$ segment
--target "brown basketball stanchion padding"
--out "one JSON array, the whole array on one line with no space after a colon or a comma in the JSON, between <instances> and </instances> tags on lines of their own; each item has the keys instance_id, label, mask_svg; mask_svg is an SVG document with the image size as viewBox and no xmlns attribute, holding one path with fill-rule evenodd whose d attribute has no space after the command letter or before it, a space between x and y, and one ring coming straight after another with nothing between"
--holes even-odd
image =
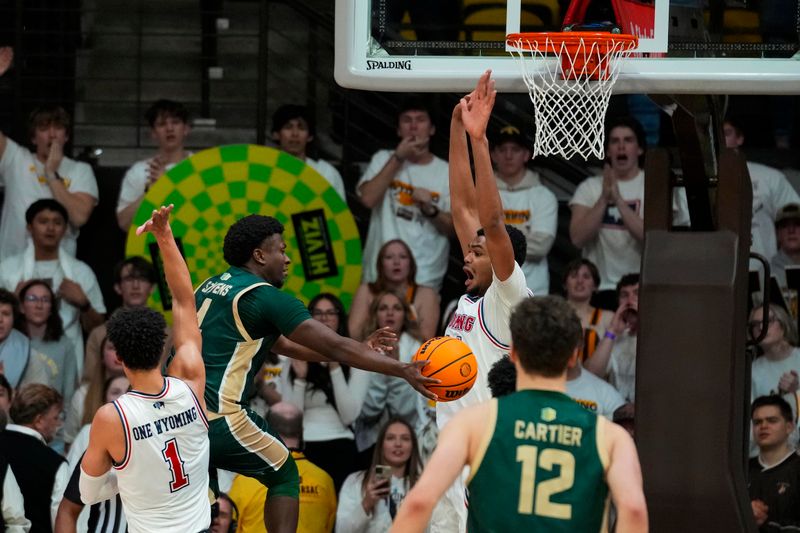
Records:
<instances>
[{"instance_id":1,"label":"brown basketball stanchion padding","mask_svg":"<svg viewBox=\"0 0 800 533\"><path fill-rule=\"evenodd\" d=\"M716 144L703 149L703 127L719 132L719 124L708 124L709 116L690 112L679 104L673 117L677 129L685 134L677 140L688 145L681 148L685 182L689 190L710 186L703 155L716 151L720 165L716 206L698 210L704 195L689 200L693 221L699 220L702 231L671 232L671 174L666 152L648 153L645 188L645 240L641 286L636 385L636 438L642 470L652 532L756 532L745 481L746 449L746 420L749 413L749 362L745 354L748 265L752 189L743 157ZM696 122L695 134L685 125ZM711 220L714 228L703 227Z\"/></svg>"}]
</instances>

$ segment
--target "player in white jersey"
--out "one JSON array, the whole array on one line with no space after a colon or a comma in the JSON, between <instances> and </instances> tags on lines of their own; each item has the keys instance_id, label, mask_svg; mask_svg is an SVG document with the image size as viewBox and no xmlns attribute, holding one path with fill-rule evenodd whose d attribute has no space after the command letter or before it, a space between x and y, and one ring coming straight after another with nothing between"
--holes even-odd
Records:
<instances>
[{"instance_id":1,"label":"player in white jersey","mask_svg":"<svg viewBox=\"0 0 800 533\"><path fill-rule=\"evenodd\" d=\"M449 177L450 181L451 209L455 228L464 256L464 270L467 275L466 287L467 293L460 298L456 311L446 330L446 335L459 338L471 347L478 364L477 380L471 391L459 400L437 404L437 423L440 429L462 408L491 399L487 378L489 370L495 362L509 353L511 340L509 322L512 309L529 294L521 266L526 256L526 240L521 231L505 224L503 208L492 168L486 130L495 99L494 83L488 70L480 79L475 90L464 98L454 109L451 124ZM431 523L431 533L462 532L466 529L465 489L462 480L457 480L435 511ZM474 186L467 147L467 134L471 142L476 178Z\"/></svg>"},{"instance_id":2,"label":"player in white jersey","mask_svg":"<svg viewBox=\"0 0 800 533\"><path fill-rule=\"evenodd\" d=\"M204 399L205 371L201 356L201 340L189 272L174 240L168 221L172 206L160 208L137 232L153 232L162 254L165 274L173 299L173 332L175 355L167 370L170 377L161 376L160 361L164 343L164 317L148 308L121 309L112 316L107 325L109 338L113 343L133 390L99 409L92 423L89 445L81 464L80 492L83 503L94 504L119 492L131 533L187 532L194 533L206 530L211 522L208 494L209 441ZM115 474L108 474L113 467Z\"/></svg>"}]
</instances>

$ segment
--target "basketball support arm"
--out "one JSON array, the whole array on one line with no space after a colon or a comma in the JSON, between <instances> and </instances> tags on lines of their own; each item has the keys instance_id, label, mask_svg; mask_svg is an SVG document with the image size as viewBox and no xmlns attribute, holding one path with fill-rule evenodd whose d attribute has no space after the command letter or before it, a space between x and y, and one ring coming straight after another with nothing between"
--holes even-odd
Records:
<instances>
[{"instance_id":1,"label":"basketball support arm","mask_svg":"<svg viewBox=\"0 0 800 533\"><path fill-rule=\"evenodd\" d=\"M673 178L669 153L663 149L648 150L645 167L645 240L642 270L636 381L636 432L652 531L699 533L709 531L756 532L745 481L747 407L749 403L749 363L744 351L752 191L744 159L732 150L722 147L717 103L712 97L684 96L654 98L670 114L676 133L683 184L686 188L692 231L677 232L672 230ZM716 196L709 189L717 181Z\"/></svg>"}]
</instances>

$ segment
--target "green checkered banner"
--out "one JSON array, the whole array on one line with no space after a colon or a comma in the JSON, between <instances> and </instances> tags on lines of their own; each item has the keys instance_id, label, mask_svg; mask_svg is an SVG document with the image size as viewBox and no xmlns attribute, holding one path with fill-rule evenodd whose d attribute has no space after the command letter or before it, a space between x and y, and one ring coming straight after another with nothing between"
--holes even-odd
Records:
<instances>
[{"instance_id":1,"label":"green checkered banner","mask_svg":"<svg viewBox=\"0 0 800 533\"><path fill-rule=\"evenodd\" d=\"M172 228L186 259L195 286L229 267L223 258L222 244L228 227L247 214L261 214L275 217L285 225L284 237L292 263L283 289L306 302L322 291L338 295L348 309L361 278L361 244L356 224L346 203L322 176L302 161L277 149L255 145L228 145L202 151L181 162L170 170L150 188L135 216L127 237L126 256L140 255L150 259L160 272L159 288L150 299L155 309L171 310L171 299L163 279L160 257L153 235L136 236L135 229L147 220L154 209L162 205L174 204Z\"/></svg>"}]
</instances>

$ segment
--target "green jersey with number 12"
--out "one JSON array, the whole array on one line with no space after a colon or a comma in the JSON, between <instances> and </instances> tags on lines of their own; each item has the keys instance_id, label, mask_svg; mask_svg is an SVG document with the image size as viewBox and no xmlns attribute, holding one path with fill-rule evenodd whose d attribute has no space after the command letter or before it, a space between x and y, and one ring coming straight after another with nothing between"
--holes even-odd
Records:
<instances>
[{"instance_id":1,"label":"green jersey with number 12","mask_svg":"<svg viewBox=\"0 0 800 533\"><path fill-rule=\"evenodd\" d=\"M468 482L469 495L468 532L475 533L522 531L540 531L573 533L606 531L607 523L608 487L605 480L606 461L603 450L597 445L603 438L598 433L598 418L563 393L543 390L523 390L494 401L486 435L471 466L471 478Z\"/></svg>"}]
</instances>

